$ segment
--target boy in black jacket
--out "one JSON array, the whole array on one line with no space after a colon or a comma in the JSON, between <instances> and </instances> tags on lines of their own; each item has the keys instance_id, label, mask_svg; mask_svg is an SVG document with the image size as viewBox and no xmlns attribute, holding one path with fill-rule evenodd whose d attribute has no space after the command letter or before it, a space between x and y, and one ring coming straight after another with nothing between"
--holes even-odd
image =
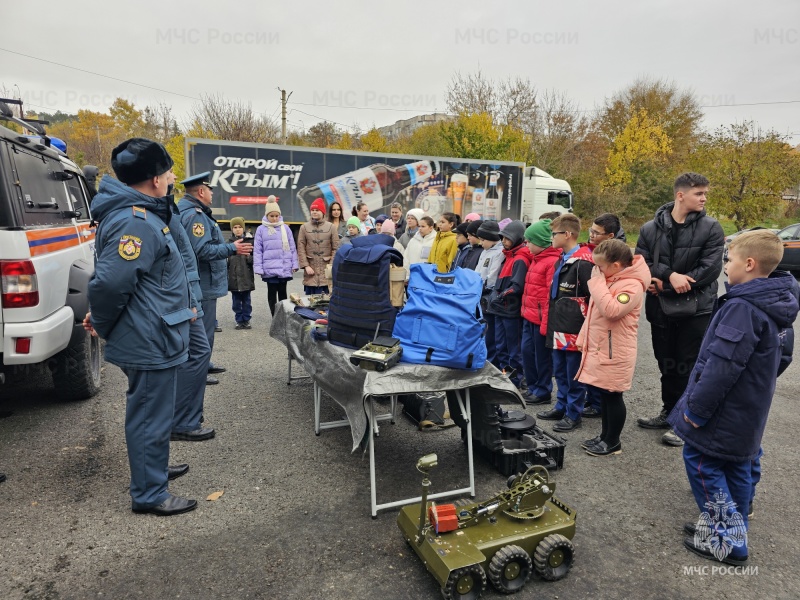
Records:
<instances>
[{"instance_id":1,"label":"boy in black jacket","mask_svg":"<svg viewBox=\"0 0 800 600\"><path fill-rule=\"evenodd\" d=\"M520 221L512 221L500 233L505 258L493 290L488 301L487 312L495 316L495 336L497 364L505 368L510 367L512 382L519 388L523 375L521 348L521 300L528 268L533 256L524 241L525 225Z\"/></svg>"},{"instance_id":2,"label":"boy in black jacket","mask_svg":"<svg viewBox=\"0 0 800 600\"><path fill-rule=\"evenodd\" d=\"M227 265L228 273L228 287L232 297L232 309L235 314L236 330L251 329L250 323L252 312L251 291L255 289L253 265L253 255L248 255L236 255L229 257ZM240 217L235 217L230 220L232 234L229 241L234 242L240 238L251 244L254 236L249 233L245 234L245 220Z\"/></svg>"},{"instance_id":3,"label":"boy in black jacket","mask_svg":"<svg viewBox=\"0 0 800 600\"><path fill-rule=\"evenodd\" d=\"M590 295L588 284L593 268L592 250L585 244L578 244L577 240L581 227L580 218L568 213L555 218L550 224L553 247L562 249L562 255L555 265L553 279L549 284L551 289L547 328L547 347L553 350L553 369L557 385L557 403L552 410L536 413L539 419L560 421L554 425L553 430L562 432L571 431L580 427L586 396L586 386L574 379L581 363L581 353L575 344L586 316Z\"/></svg>"}]
</instances>

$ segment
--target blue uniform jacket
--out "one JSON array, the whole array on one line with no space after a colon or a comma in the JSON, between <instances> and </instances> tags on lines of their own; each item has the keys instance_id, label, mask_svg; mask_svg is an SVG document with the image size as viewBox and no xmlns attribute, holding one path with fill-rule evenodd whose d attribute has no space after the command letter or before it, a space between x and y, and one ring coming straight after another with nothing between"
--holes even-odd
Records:
<instances>
[{"instance_id":1,"label":"blue uniform jacket","mask_svg":"<svg viewBox=\"0 0 800 600\"><path fill-rule=\"evenodd\" d=\"M198 318L203 316L201 301L202 299L202 291L200 287L200 278L195 254L185 230L180 226L176 226L169 231L173 236L175 242L178 247L186 268L188 280L190 284L192 297L190 307L196 309ZM179 212L176 204L171 196L169 196L170 204L176 225L179 220Z\"/></svg>"},{"instance_id":2,"label":"blue uniform jacket","mask_svg":"<svg viewBox=\"0 0 800 600\"><path fill-rule=\"evenodd\" d=\"M101 182L99 194L93 200L93 216L99 221L95 250L95 271L89 286L89 298L92 324L99 335L106 340L105 355L107 361L123 368L146 370L164 369L185 362L188 356L190 320L196 316L191 309L191 293L185 265L169 228L171 209L166 198L154 198L140 193L106 175Z\"/></svg>"},{"instance_id":3,"label":"blue uniform jacket","mask_svg":"<svg viewBox=\"0 0 800 600\"><path fill-rule=\"evenodd\" d=\"M211 209L192 196L186 194L178 203L178 209L180 213L180 219L196 255L198 270L200 278L200 286L203 300L211 300L225 296L228 292L227 269L227 258L236 254L236 248L234 244L225 242L221 231L216 221L211 214Z\"/></svg>"},{"instance_id":4,"label":"blue uniform jacket","mask_svg":"<svg viewBox=\"0 0 800 600\"><path fill-rule=\"evenodd\" d=\"M720 297L702 343L698 357L685 391L668 418L676 433L689 444L704 453L722 460L741 462L752 460L758 453L772 400L779 372L789 364L791 351L784 342L798 312L797 283L789 273L775 272L768 278L760 278L729 287L728 293ZM684 420L684 415L701 427L695 428Z\"/></svg>"}]
</instances>

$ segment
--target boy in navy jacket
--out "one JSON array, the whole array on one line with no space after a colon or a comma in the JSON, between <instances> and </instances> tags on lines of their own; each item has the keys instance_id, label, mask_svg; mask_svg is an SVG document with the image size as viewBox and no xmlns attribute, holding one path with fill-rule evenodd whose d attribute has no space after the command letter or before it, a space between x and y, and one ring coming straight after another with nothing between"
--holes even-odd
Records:
<instances>
[{"instance_id":1,"label":"boy in navy jacket","mask_svg":"<svg viewBox=\"0 0 800 600\"><path fill-rule=\"evenodd\" d=\"M489 298L486 313L495 316L495 326L496 360L502 369L511 371L511 380L517 387L521 386L523 375L521 344L522 321L521 314L521 301L528 267L532 259L532 254L524 243L525 225L520 221L512 221L499 234L502 240L504 260L494 288Z\"/></svg>"},{"instance_id":2,"label":"boy in navy jacket","mask_svg":"<svg viewBox=\"0 0 800 600\"><path fill-rule=\"evenodd\" d=\"M747 540L748 520L747 511L752 495L751 462L758 454L778 375L790 360L790 349L785 348L786 334L798 314L797 284L792 276L784 272L773 272L783 256L783 247L779 238L767 229L744 233L729 245L725 268L728 292L719 298L686 389L667 419L677 435L685 441L683 454L689 482L701 513L697 525L689 524L684 529L694 536L684 539L684 545L698 555L733 565L744 565L748 559Z\"/></svg>"}]
</instances>

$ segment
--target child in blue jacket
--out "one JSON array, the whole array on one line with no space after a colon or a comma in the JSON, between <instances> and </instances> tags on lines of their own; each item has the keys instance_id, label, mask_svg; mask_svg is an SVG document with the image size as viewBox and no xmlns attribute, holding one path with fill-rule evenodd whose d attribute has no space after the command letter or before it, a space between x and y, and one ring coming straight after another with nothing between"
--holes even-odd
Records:
<instances>
[{"instance_id":1,"label":"child in blue jacket","mask_svg":"<svg viewBox=\"0 0 800 600\"><path fill-rule=\"evenodd\" d=\"M779 237L767 230L758 230L740 235L729 245L725 268L728 292L719 298L686 389L667 419L677 435L685 441L683 454L689 482L701 514L697 524L687 524L685 531L694 536L685 538L684 545L698 555L736 566L746 564L748 557L747 541L748 521L747 511L752 495L751 461L757 457L779 373L791 360L785 345L786 329L790 328L798 312L797 284L790 274L774 270L782 258L783 247Z\"/></svg>"}]
</instances>

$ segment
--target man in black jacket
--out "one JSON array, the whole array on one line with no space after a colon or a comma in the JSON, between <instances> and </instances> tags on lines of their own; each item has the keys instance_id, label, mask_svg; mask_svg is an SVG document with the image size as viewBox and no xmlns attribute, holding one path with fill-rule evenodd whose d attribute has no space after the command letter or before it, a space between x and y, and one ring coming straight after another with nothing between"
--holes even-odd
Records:
<instances>
[{"instance_id":1,"label":"man in black jacket","mask_svg":"<svg viewBox=\"0 0 800 600\"><path fill-rule=\"evenodd\" d=\"M721 272L724 243L724 233L718 221L706 215L704 209L709 186L708 178L696 173L683 173L674 182L675 201L658 208L654 218L642 227L635 252L643 256L651 270L652 279L645 305L646 318L651 324L652 344L661 375L662 410L657 416L647 419L637 418L638 426L650 429L668 429L661 440L668 445L682 446L684 442L673 433L666 419L687 386L717 295L717 280ZM678 298L692 300L688 304L696 307L692 314L678 317L665 314L664 307Z\"/></svg>"}]
</instances>

